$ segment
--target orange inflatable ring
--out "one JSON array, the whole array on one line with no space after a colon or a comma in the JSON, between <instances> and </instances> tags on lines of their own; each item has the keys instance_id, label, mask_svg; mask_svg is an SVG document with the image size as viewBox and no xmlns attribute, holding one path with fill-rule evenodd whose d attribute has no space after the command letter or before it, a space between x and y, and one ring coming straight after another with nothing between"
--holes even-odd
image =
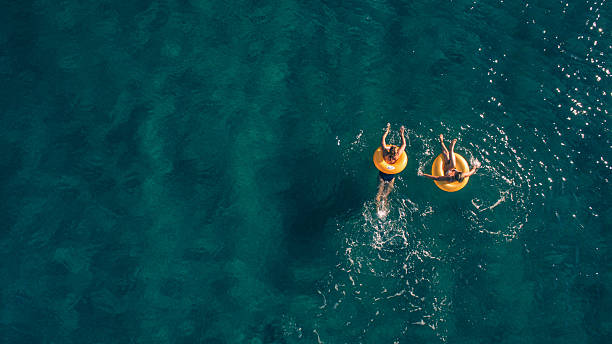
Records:
<instances>
[{"instance_id":1,"label":"orange inflatable ring","mask_svg":"<svg viewBox=\"0 0 612 344\"><path fill-rule=\"evenodd\" d=\"M465 177L461 182L455 181L451 182L447 181L434 181L435 184L441 189L448 192L454 192L458 191L464 187L468 183L469 177ZM434 161L432 167L432 176L444 176L444 155L440 154ZM454 153L456 162L456 169L463 173L470 171L469 166L467 162L460 154Z\"/></svg>"},{"instance_id":2,"label":"orange inflatable ring","mask_svg":"<svg viewBox=\"0 0 612 344\"><path fill-rule=\"evenodd\" d=\"M383 155L383 151L382 147L378 147L378 148L374 153L373 157L373 161L377 169L386 174L397 174L401 172L405 169L408 160L407 155L405 151L401 154L398 160L393 164L389 164L384 160Z\"/></svg>"}]
</instances>

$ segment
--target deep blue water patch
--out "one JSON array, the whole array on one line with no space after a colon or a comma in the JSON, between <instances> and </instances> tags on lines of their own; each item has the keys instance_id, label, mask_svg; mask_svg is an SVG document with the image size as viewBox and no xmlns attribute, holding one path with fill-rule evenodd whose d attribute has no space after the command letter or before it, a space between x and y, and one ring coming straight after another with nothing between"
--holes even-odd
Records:
<instances>
[{"instance_id":1,"label":"deep blue water patch","mask_svg":"<svg viewBox=\"0 0 612 344\"><path fill-rule=\"evenodd\" d=\"M449 1L251 1L55 2L43 0L5 4L0 15L0 104L3 116L0 131L0 222L0 341L10 343L437 343L605 343L612 334L611 188L610 65L612 14L608 1L517 2ZM407 126L409 166L395 180L388 216L380 218L374 201L378 176L371 160L387 121L393 125L389 140L399 143L398 127ZM416 174L428 170L440 150L436 137L442 132L448 140L458 137L457 152L483 166L464 189L450 195Z\"/></svg>"}]
</instances>

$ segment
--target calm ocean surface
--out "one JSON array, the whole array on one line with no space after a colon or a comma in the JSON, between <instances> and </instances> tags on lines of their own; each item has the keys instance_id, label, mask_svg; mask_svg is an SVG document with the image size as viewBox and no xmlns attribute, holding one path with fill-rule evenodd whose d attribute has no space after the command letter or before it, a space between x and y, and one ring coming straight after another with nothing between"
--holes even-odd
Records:
<instances>
[{"instance_id":1,"label":"calm ocean surface","mask_svg":"<svg viewBox=\"0 0 612 344\"><path fill-rule=\"evenodd\" d=\"M43 1L4 1L0 15L1 124L0 129L0 343L509 343L610 343L612 336L612 115L612 4L608 1L484 1L480 0L274 1ZM377 171L371 159L387 121L392 124L391 142L399 142L398 127L407 126L409 162L390 196L390 213L382 220L376 214ZM428 171L439 151L438 134L459 139L456 152L483 166L462 191L446 194L416 172Z\"/></svg>"}]
</instances>

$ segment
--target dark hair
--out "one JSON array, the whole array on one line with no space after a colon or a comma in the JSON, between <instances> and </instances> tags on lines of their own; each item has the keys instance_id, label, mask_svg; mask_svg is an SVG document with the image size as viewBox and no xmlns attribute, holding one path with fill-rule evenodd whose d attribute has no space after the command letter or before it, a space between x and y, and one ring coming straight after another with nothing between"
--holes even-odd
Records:
<instances>
[{"instance_id":1,"label":"dark hair","mask_svg":"<svg viewBox=\"0 0 612 344\"><path fill-rule=\"evenodd\" d=\"M398 147L396 146L390 146L389 151L390 156L391 154L391 158L395 158L396 153L397 155Z\"/></svg>"},{"instance_id":2,"label":"dark hair","mask_svg":"<svg viewBox=\"0 0 612 344\"><path fill-rule=\"evenodd\" d=\"M457 170L454 176L456 181L458 182L462 182L464 178L463 179L462 172L458 171Z\"/></svg>"},{"instance_id":3,"label":"dark hair","mask_svg":"<svg viewBox=\"0 0 612 344\"><path fill-rule=\"evenodd\" d=\"M398 147L394 146L390 146L388 152L386 149L384 152L383 157L386 162L390 164L392 164L396 162L397 161L396 156L398 149Z\"/></svg>"}]
</instances>

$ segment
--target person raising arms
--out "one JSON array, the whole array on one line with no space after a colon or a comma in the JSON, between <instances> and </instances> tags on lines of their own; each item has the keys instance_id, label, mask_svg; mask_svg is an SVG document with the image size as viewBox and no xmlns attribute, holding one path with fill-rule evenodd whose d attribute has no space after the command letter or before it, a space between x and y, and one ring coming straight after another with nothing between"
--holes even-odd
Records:
<instances>
[{"instance_id":1,"label":"person raising arms","mask_svg":"<svg viewBox=\"0 0 612 344\"><path fill-rule=\"evenodd\" d=\"M403 125L400 129L401 142L402 142L400 147L393 145L387 145L386 138L390 130L390 123L387 123L387 126L381 140L382 156L385 162L390 165L395 164L400 158L404 152L406 147L406 140L404 134L405 128ZM379 171L378 179L379 181L378 192L376 196L377 205L379 209L386 209L387 198L394 186L394 182L395 174L389 174Z\"/></svg>"},{"instance_id":2,"label":"person raising arms","mask_svg":"<svg viewBox=\"0 0 612 344\"><path fill-rule=\"evenodd\" d=\"M456 160L455 156L454 149L457 139L452 139L450 146L450 152L446 147L443 140L443 136L441 133L439 136L440 143L444 160L443 166L444 176L436 176L424 173L419 170L417 174L436 181L458 182L462 182L466 177L473 175L480 166L480 164L474 164L474 167L470 170L466 172L462 172L456 169Z\"/></svg>"}]
</instances>

